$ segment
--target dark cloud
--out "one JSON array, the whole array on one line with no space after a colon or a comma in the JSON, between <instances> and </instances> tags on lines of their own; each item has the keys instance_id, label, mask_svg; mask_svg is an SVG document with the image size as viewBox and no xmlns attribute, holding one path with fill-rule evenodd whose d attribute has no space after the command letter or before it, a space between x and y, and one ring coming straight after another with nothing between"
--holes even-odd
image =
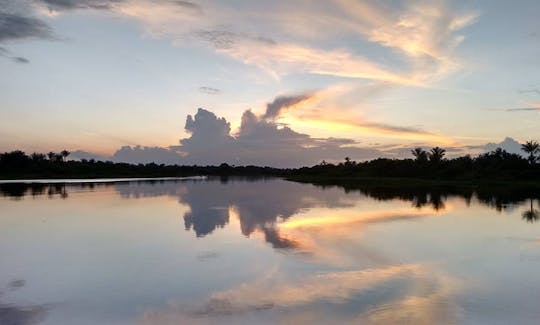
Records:
<instances>
[{"instance_id":1,"label":"dark cloud","mask_svg":"<svg viewBox=\"0 0 540 325\"><path fill-rule=\"evenodd\" d=\"M514 108L506 109L507 112L526 111L540 111L540 108L536 107L525 107L521 108Z\"/></svg>"},{"instance_id":2,"label":"dark cloud","mask_svg":"<svg viewBox=\"0 0 540 325\"><path fill-rule=\"evenodd\" d=\"M275 40L271 38L262 36L256 36L258 37L254 37L253 40L263 44L269 45L273 45L277 44Z\"/></svg>"},{"instance_id":3,"label":"dark cloud","mask_svg":"<svg viewBox=\"0 0 540 325\"><path fill-rule=\"evenodd\" d=\"M201 39L210 43L217 49L228 49L232 48L235 42L236 37L237 37L235 33L229 31L223 30L200 30L195 32L195 35Z\"/></svg>"},{"instance_id":4,"label":"dark cloud","mask_svg":"<svg viewBox=\"0 0 540 325\"><path fill-rule=\"evenodd\" d=\"M12 58L14 62L24 64L30 63L31 62L27 59L23 57L14 57Z\"/></svg>"},{"instance_id":5,"label":"dark cloud","mask_svg":"<svg viewBox=\"0 0 540 325\"><path fill-rule=\"evenodd\" d=\"M257 35L253 35L245 33L238 33L225 29L214 29L212 30L197 30L193 32L194 36L202 40L210 43L214 48L219 49L225 50L230 49L238 42L254 42L261 45L276 45L276 41L268 37Z\"/></svg>"},{"instance_id":6,"label":"dark cloud","mask_svg":"<svg viewBox=\"0 0 540 325\"><path fill-rule=\"evenodd\" d=\"M0 47L0 57L2 57L13 60L13 62L17 63L26 64L31 62L27 59L23 57L17 56L12 56L10 51L3 47Z\"/></svg>"},{"instance_id":7,"label":"dark cloud","mask_svg":"<svg viewBox=\"0 0 540 325\"><path fill-rule=\"evenodd\" d=\"M266 111L262 117L266 119L271 119L275 118L285 109L308 99L314 95L311 93L304 93L306 94L290 95L280 96L276 97L273 101L267 104Z\"/></svg>"},{"instance_id":8,"label":"dark cloud","mask_svg":"<svg viewBox=\"0 0 540 325\"><path fill-rule=\"evenodd\" d=\"M195 3L187 1L183 1L177 0L178 1L173 1L173 3L181 7L192 11L197 13L202 14L203 12L203 10L201 6Z\"/></svg>"},{"instance_id":9,"label":"dark cloud","mask_svg":"<svg viewBox=\"0 0 540 325\"><path fill-rule=\"evenodd\" d=\"M11 304L4 304L0 303L0 324L26 325L37 324L42 322L45 320L49 310L50 309L46 306L37 305L19 306Z\"/></svg>"},{"instance_id":10,"label":"dark cloud","mask_svg":"<svg viewBox=\"0 0 540 325\"><path fill-rule=\"evenodd\" d=\"M521 90L518 90L519 93L524 94L529 93L533 93L540 94L540 89L525 89Z\"/></svg>"},{"instance_id":11,"label":"dark cloud","mask_svg":"<svg viewBox=\"0 0 540 325\"><path fill-rule=\"evenodd\" d=\"M91 9L106 10L110 9L113 5L124 1L122 0L37 0L46 5L49 9L54 10L61 10L84 9Z\"/></svg>"},{"instance_id":12,"label":"dark cloud","mask_svg":"<svg viewBox=\"0 0 540 325\"><path fill-rule=\"evenodd\" d=\"M23 279L15 279L17 280L13 280L8 284L8 288L9 288L12 290L16 290L25 286L26 285L26 281Z\"/></svg>"},{"instance_id":13,"label":"dark cloud","mask_svg":"<svg viewBox=\"0 0 540 325\"><path fill-rule=\"evenodd\" d=\"M210 87L202 86L204 87L199 87L199 91L203 93L212 95L219 94L221 92L220 89Z\"/></svg>"},{"instance_id":14,"label":"dark cloud","mask_svg":"<svg viewBox=\"0 0 540 325\"><path fill-rule=\"evenodd\" d=\"M492 108L486 110L493 111L497 111L512 112L531 111L540 111L540 107L518 107L516 108L508 108L504 109L500 108Z\"/></svg>"},{"instance_id":15,"label":"dark cloud","mask_svg":"<svg viewBox=\"0 0 540 325\"><path fill-rule=\"evenodd\" d=\"M3 13L0 8L0 42L23 39L52 39L53 35L51 29L46 23L39 19L35 18L12 13L4 12Z\"/></svg>"},{"instance_id":16,"label":"dark cloud","mask_svg":"<svg viewBox=\"0 0 540 325\"><path fill-rule=\"evenodd\" d=\"M421 130L421 129L413 127L405 127L392 125L381 123L374 123L371 122L363 124L366 126L384 130L398 132L410 133L428 135L435 135L435 134Z\"/></svg>"}]
</instances>

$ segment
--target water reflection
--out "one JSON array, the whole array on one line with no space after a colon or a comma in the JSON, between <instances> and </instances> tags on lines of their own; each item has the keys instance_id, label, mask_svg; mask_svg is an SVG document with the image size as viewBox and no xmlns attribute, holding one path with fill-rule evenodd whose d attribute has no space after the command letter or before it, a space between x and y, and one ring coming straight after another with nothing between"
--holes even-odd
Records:
<instances>
[{"instance_id":1,"label":"water reflection","mask_svg":"<svg viewBox=\"0 0 540 325\"><path fill-rule=\"evenodd\" d=\"M5 291L0 291L0 324L13 325L28 325L37 324L45 320L51 306L43 305L32 305L11 303L3 301L7 293L23 288L27 282L22 279L15 279L8 283Z\"/></svg>"},{"instance_id":2,"label":"water reflection","mask_svg":"<svg viewBox=\"0 0 540 325\"><path fill-rule=\"evenodd\" d=\"M0 191L15 212L27 202L54 215L64 210L66 218L46 229L42 224L52 223L54 218L30 221L16 230L25 235L26 227L34 230L26 239L59 229L49 241L39 240L39 244L58 243L52 251L74 248L66 270L77 284L89 260L95 259L85 278L92 286L82 291L86 300L86 290L96 293L94 305L112 313L127 313L110 319L131 318L123 323L159 324L292 323L448 324L461 322L471 309L496 310L499 302L522 301L520 308L528 307L532 300L515 297L533 286L530 282L521 288L519 281L536 271L528 265L516 266L512 253L524 249L518 241L511 242L513 252L504 237L536 238L535 227L526 224L538 220L538 193L512 190L408 187L394 188L371 186L359 187L315 186L274 179L222 179L213 180L189 180L87 184L0 184ZM46 304L9 304L4 302L9 292L25 287L25 280L10 281L0 295L0 323L31 324L47 320L53 312ZM478 276L487 283L484 295L480 302L468 296L476 283L470 279ZM83 270L69 266L79 256ZM85 208L90 211L81 220L76 217ZM534 264L533 252L529 251L531 258L519 260ZM19 250L13 249L14 261L19 260ZM69 311L75 313L84 308L79 305ZM535 319L520 313L523 321ZM171 212L171 221L161 217ZM87 195L90 191L105 195Z\"/></svg>"},{"instance_id":3,"label":"water reflection","mask_svg":"<svg viewBox=\"0 0 540 325\"><path fill-rule=\"evenodd\" d=\"M512 209L528 200L531 206L521 213L523 220L531 224L539 219L539 211L533 208L533 203L540 195L535 191L501 189L496 187L476 189L447 186L434 188L419 186L390 187L354 185L331 186L323 185L301 185L291 182L285 182L270 178L231 178L223 177L212 180L212 186L208 186L208 182L201 179L112 182L69 184L58 183L52 184L0 184L0 194L20 200L22 197L46 195L50 198L68 198L70 191L91 191L101 188L113 188L122 198L131 199L165 196L174 197L190 208L183 216L184 227L188 231L193 231L197 237L204 237L230 224L231 213L235 214L240 224L241 232L244 236L260 235L276 249L301 249L305 252L317 252L320 256L328 249L315 243L322 241L324 236L345 236L347 232L356 231L362 224L383 222L401 219L419 218L443 212L449 208L447 201L453 198L459 198L468 206L474 201L500 212ZM361 214L342 215L320 216L289 221L290 217L315 207L324 207L330 209L353 207L355 203L355 198L342 195L341 188L347 193L355 193L380 201L389 201L396 200L409 202L415 210L410 209L374 211L363 210ZM330 256L335 256L336 252L325 252ZM330 234L325 234L325 229L330 229ZM302 228L300 232L294 229Z\"/></svg>"},{"instance_id":4,"label":"water reflection","mask_svg":"<svg viewBox=\"0 0 540 325\"><path fill-rule=\"evenodd\" d=\"M48 195L50 197L58 197L64 199L68 198L68 190L65 184L59 183L55 184L37 183L28 184L22 183L9 183L7 184L0 184L0 192L2 196L11 197L15 199L19 199L27 195L34 196ZM93 188L94 187L94 183L90 183L82 185L78 185L81 186Z\"/></svg>"},{"instance_id":5,"label":"water reflection","mask_svg":"<svg viewBox=\"0 0 540 325\"><path fill-rule=\"evenodd\" d=\"M499 212L512 209L528 200L531 207L521 213L523 220L531 224L539 219L539 211L533 208L533 201L540 199L540 192L521 189L509 189L496 187L473 189L469 187L447 186L432 187L420 186L387 187L360 184L303 186L300 191L298 184L290 182L279 182L279 188L274 187L275 179L269 178L236 178L220 177L214 186L207 186L207 182L202 179L170 180L152 180L125 182L110 182L70 184L61 183L49 184L40 183L28 184L16 183L0 184L0 195L22 200L24 196L37 196L46 195L51 198L68 198L70 191L83 191L106 187L113 188L124 198L134 198L168 196L177 197L180 203L188 204L190 210L183 215L185 229L194 232L197 237L203 237L229 224L231 211L233 206L240 222L241 232L245 237L257 232L261 233L267 242L280 249L295 248L299 246L298 241L286 237L275 224L283 222L303 210L323 206L328 208L351 207L355 203L337 191L328 191L332 189L342 189L347 193L359 193L367 197L382 201L398 200L410 202L411 206L419 210L430 208L432 212L440 212L446 210L448 198L460 198L468 207L473 200ZM394 211L380 212L382 217L372 222L395 218L413 218L425 216L426 212L402 211L398 216ZM357 216L344 219L340 217L334 218L350 223L359 218ZM327 222L335 226L328 218L318 218L316 223ZM293 224L289 223L284 226L291 229ZM362 220L367 215L364 210ZM310 222L303 219L302 223ZM244 185L249 181L249 186Z\"/></svg>"},{"instance_id":6,"label":"water reflection","mask_svg":"<svg viewBox=\"0 0 540 325\"><path fill-rule=\"evenodd\" d=\"M537 221L538 220L540 216L540 212L537 210L533 208L533 201L534 200L530 199L530 209L523 212L522 213L522 218L528 222L532 223ZM539 204L540 206L540 201Z\"/></svg>"}]
</instances>

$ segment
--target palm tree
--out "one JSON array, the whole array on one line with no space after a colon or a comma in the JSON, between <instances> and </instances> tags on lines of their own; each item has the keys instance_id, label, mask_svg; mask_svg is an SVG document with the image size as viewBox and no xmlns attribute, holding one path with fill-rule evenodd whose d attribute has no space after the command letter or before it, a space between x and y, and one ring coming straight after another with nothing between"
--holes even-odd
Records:
<instances>
[{"instance_id":1,"label":"palm tree","mask_svg":"<svg viewBox=\"0 0 540 325\"><path fill-rule=\"evenodd\" d=\"M411 150L412 155L414 156L417 162L426 162L428 159L428 154L426 151L419 147L415 148L416 149Z\"/></svg>"},{"instance_id":2,"label":"palm tree","mask_svg":"<svg viewBox=\"0 0 540 325\"><path fill-rule=\"evenodd\" d=\"M68 156L69 156L70 152L66 150L62 150L60 154L62 155L62 159L65 161Z\"/></svg>"},{"instance_id":3,"label":"palm tree","mask_svg":"<svg viewBox=\"0 0 540 325\"><path fill-rule=\"evenodd\" d=\"M536 158L536 153L540 152L540 144L536 141L534 141L530 140L532 141L528 141L521 145L521 149L526 153L529 155L528 160L531 165L535 163L538 158L537 156Z\"/></svg>"},{"instance_id":4,"label":"palm tree","mask_svg":"<svg viewBox=\"0 0 540 325\"><path fill-rule=\"evenodd\" d=\"M538 220L540 216L539 212L533 208L533 201L534 200L530 199L530 210L527 210L522 213L522 218L528 222L532 223Z\"/></svg>"},{"instance_id":5,"label":"palm tree","mask_svg":"<svg viewBox=\"0 0 540 325\"><path fill-rule=\"evenodd\" d=\"M51 151L52 152L47 153L47 155L50 161L53 161L54 160L56 155L55 153Z\"/></svg>"},{"instance_id":6,"label":"palm tree","mask_svg":"<svg viewBox=\"0 0 540 325\"><path fill-rule=\"evenodd\" d=\"M446 152L446 150L437 146L437 147L432 148L429 153L429 158L431 162L436 163L442 161Z\"/></svg>"}]
</instances>

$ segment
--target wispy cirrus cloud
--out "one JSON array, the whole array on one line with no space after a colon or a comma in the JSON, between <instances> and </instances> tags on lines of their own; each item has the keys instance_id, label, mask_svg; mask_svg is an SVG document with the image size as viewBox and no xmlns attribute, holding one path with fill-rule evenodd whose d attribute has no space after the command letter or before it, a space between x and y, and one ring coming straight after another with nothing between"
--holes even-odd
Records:
<instances>
[{"instance_id":1,"label":"wispy cirrus cloud","mask_svg":"<svg viewBox=\"0 0 540 325\"><path fill-rule=\"evenodd\" d=\"M180 5L172 1L127 0L114 7L117 12L142 22L150 35L169 39L178 44L199 40L206 42L218 52L250 65L256 66L277 78L292 73L308 73L359 79L382 80L400 84L426 86L429 79L442 77L460 67L459 61L452 52L465 38L459 31L474 22L478 15L474 12L459 12L441 2L433 3L420 3L412 1L399 6L384 6L374 1L355 3L340 0L314 5L301 1L285 4L272 4L267 8L258 8L258 4L246 4L240 7L228 6L215 2L207 2L202 5ZM315 45L314 38L320 42L336 34L343 35L351 39L376 44L396 50L408 59L408 63L400 69L388 66L376 58L363 54L360 48L348 46L330 48L326 46ZM318 32L310 36L306 30ZM197 15L193 15L192 9L197 9Z\"/></svg>"}]
</instances>

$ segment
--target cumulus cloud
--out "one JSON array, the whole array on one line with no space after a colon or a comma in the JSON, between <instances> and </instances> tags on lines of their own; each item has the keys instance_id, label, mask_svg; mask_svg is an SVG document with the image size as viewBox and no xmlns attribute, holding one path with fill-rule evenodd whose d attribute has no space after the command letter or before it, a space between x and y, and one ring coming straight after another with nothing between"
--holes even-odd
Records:
<instances>
[{"instance_id":1,"label":"cumulus cloud","mask_svg":"<svg viewBox=\"0 0 540 325\"><path fill-rule=\"evenodd\" d=\"M80 150L76 150L72 152L71 152L68 158L68 159L73 160L80 160L84 159L88 160L95 159L93 160L104 161L111 160L110 157L86 151Z\"/></svg>"},{"instance_id":2,"label":"cumulus cloud","mask_svg":"<svg viewBox=\"0 0 540 325\"><path fill-rule=\"evenodd\" d=\"M514 139L510 137L506 137L504 140L498 143L489 143L483 146L481 146L481 148L484 152L488 152L496 150L498 148L500 148L507 151L507 152L522 155L524 154L522 150L521 149L521 144L517 141Z\"/></svg>"},{"instance_id":3,"label":"cumulus cloud","mask_svg":"<svg viewBox=\"0 0 540 325\"><path fill-rule=\"evenodd\" d=\"M155 162L169 164L183 164L214 165L224 163L239 165L254 165L278 167L296 167L316 164L322 160L331 161L342 161L345 156L358 160L375 158L385 154L374 148L364 148L356 146L357 142L351 139L331 138L314 138L306 134L299 133L286 126L281 126L277 123L258 116L249 110L244 112L239 130L232 134L230 123L224 118L220 118L210 111L200 108L195 115L187 115L185 126L185 131L189 133L189 137L181 139L179 145L167 148L135 146L125 146L115 152L109 160L120 162L141 163Z\"/></svg>"},{"instance_id":4,"label":"cumulus cloud","mask_svg":"<svg viewBox=\"0 0 540 325\"><path fill-rule=\"evenodd\" d=\"M150 163L154 162L173 165L174 164L180 164L182 161L182 157L180 153L170 149L158 147L124 146L118 150L112 155L111 160L115 162L140 163Z\"/></svg>"}]
</instances>

